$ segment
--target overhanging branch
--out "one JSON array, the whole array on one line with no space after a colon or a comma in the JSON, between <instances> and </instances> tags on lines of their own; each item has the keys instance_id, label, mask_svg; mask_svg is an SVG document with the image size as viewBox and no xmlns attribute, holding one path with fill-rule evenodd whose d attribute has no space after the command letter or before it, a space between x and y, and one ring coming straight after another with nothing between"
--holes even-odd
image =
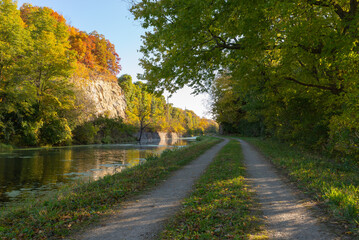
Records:
<instances>
[{"instance_id":1,"label":"overhanging branch","mask_svg":"<svg viewBox=\"0 0 359 240\"><path fill-rule=\"evenodd\" d=\"M227 49L242 50L243 48L240 44L234 43L229 43L222 38L214 34L212 31L208 30L208 31L212 37L212 38L216 43L217 47L223 49Z\"/></svg>"},{"instance_id":2,"label":"overhanging branch","mask_svg":"<svg viewBox=\"0 0 359 240\"><path fill-rule=\"evenodd\" d=\"M306 83L301 82L291 77L284 77L285 80L289 80L290 81L298 84L303 86L316 88L329 91L336 95L339 95L343 90L342 88L338 88L334 86L330 85L331 86L326 86L314 84Z\"/></svg>"}]
</instances>

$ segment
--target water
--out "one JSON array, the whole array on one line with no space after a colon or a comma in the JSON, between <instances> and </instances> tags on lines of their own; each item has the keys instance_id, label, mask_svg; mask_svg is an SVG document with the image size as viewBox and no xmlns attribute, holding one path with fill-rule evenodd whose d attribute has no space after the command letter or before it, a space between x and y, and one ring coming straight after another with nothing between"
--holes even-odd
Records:
<instances>
[{"instance_id":1,"label":"water","mask_svg":"<svg viewBox=\"0 0 359 240\"><path fill-rule=\"evenodd\" d=\"M185 146L190 141L194 141L196 138L183 138L183 139L164 141L146 144L121 144L101 145L79 146L59 148L28 150L16 150L10 153L0 154L0 206L12 202L19 202L30 195L35 196L44 195L50 191L57 189L63 184L82 179L96 180L106 175L119 172L126 168L134 166L144 161L151 154L160 154L163 150L177 146Z\"/></svg>"}]
</instances>

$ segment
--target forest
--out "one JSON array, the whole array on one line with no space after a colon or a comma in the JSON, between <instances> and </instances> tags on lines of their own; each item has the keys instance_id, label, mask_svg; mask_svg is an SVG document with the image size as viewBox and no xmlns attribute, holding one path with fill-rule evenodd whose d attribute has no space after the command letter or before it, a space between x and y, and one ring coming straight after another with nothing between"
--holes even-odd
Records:
<instances>
[{"instance_id":1,"label":"forest","mask_svg":"<svg viewBox=\"0 0 359 240\"><path fill-rule=\"evenodd\" d=\"M149 88L160 92L166 89L173 92L185 85L194 86L195 92L210 91L212 96L212 111L223 132L252 136L272 137L281 141L340 156L359 157L359 74L359 55L358 30L359 4L357 0L301 0L279 1L274 0L240 1L234 0L218 1L206 0L200 1L180 0L170 1L142 1L133 5L131 10L134 15L148 31L144 39L141 63L145 71L142 77L150 81Z\"/></svg>"},{"instance_id":2,"label":"forest","mask_svg":"<svg viewBox=\"0 0 359 240\"><path fill-rule=\"evenodd\" d=\"M148 93L146 83L132 83L131 77L127 75L117 77L121 69L119 56L113 44L101 34L95 31L87 33L67 24L66 19L52 9L45 7L38 7L26 4L18 8L17 3L11 0L1 0L0 5L0 143L18 146L36 146L99 143L112 143L133 140L133 134L139 130L152 131L171 131L189 135L196 134L201 134L207 131L215 131L216 123L210 120L202 119L191 111L178 109L167 103L163 96ZM99 76L109 81L117 81L124 89L128 107L126 113L128 117L124 119L111 119L106 116L93 117L89 119L85 112L86 102L81 101L79 90L76 85L85 83Z\"/></svg>"}]
</instances>

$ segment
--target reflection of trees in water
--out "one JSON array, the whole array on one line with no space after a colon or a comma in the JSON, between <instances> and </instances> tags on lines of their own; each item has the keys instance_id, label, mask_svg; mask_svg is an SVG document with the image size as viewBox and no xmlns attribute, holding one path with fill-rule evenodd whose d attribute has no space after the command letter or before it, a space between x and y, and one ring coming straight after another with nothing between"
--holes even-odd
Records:
<instances>
[{"instance_id":1,"label":"reflection of trees in water","mask_svg":"<svg viewBox=\"0 0 359 240\"><path fill-rule=\"evenodd\" d=\"M0 201L6 201L9 197L3 193L7 192L16 192L17 190L24 191L25 189L28 191L35 188L50 184L56 184L59 182L64 182L64 174L71 171L72 149L67 149L69 150L48 154L46 150L38 151L27 151L15 156L11 156L0 159Z\"/></svg>"},{"instance_id":2,"label":"reflection of trees in water","mask_svg":"<svg viewBox=\"0 0 359 240\"><path fill-rule=\"evenodd\" d=\"M98 179L106 175L115 173L121 171L127 167L132 167L140 163L150 154L158 154L167 148L166 145L186 145L186 142L178 139L169 139L149 144L152 146L140 145L129 146L125 148L120 146L113 145L105 146L97 146L73 148L54 149L42 150L16 151L11 155L0 155L0 201L9 201L8 192L15 193L10 195L22 194L20 192L39 191L43 188L56 188L56 184L72 181L79 178L88 177L94 179ZM153 147L158 144L160 147Z\"/></svg>"},{"instance_id":3,"label":"reflection of trees in water","mask_svg":"<svg viewBox=\"0 0 359 240\"><path fill-rule=\"evenodd\" d=\"M134 166L140 163L141 155L142 155L140 150L135 149L132 149L128 150L119 150L109 151L104 154L99 154L97 160L98 164L96 170L92 171L92 173L91 178L95 180L99 179L107 175L112 175L116 173L120 172L125 168ZM104 159L106 157L107 161L118 162L117 164L110 164L110 166L103 165Z\"/></svg>"}]
</instances>

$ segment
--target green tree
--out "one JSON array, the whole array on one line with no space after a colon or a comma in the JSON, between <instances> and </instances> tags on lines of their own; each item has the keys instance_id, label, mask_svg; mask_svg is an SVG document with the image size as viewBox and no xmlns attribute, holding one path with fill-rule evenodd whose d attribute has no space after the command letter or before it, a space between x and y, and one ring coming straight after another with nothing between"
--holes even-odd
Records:
<instances>
[{"instance_id":1,"label":"green tree","mask_svg":"<svg viewBox=\"0 0 359 240\"><path fill-rule=\"evenodd\" d=\"M6 142L9 142L12 135L15 134L16 130L22 123L22 119L31 113L31 103L33 98L29 89L29 84L25 81L23 77L25 73L23 70L27 59L26 56L27 51L29 51L31 43L29 32L25 29L25 25L20 16L16 3L10 0L2 0L0 3L0 139Z\"/></svg>"},{"instance_id":2,"label":"green tree","mask_svg":"<svg viewBox=\"0 0 359 240\"><path fill-rule=\"evenodd\" d=\"M140 82L132 83L132 77L129 75L123 75L118 80L119 84L124 91L126 99L127 105L126 113L127 117L127 122L137 127L139 131L138 141L141 141L144 130L150 126L153 122L153 119L151 118L152 104L152 95L147 92L146 85Z\"/></svg>"},{"instance_id":3,"label":"green tree","mask_svg":"<svg viewBox=\"0 0 359 240\"><path fill-rule=\"evenodd\" d=\"M75 108L75 98L72 85L67 81L74 69L75 57L74 52L70 50L68 26L63 18L58 18L54 11L48 8L33 7L28 4L24 4L21 8L22 15L32 40L32 48L28 58L29 63L28 68L28 74L27 79L31 84L37 102L33 105L34 111L33 115L38 129L40 140L41 144L59 144L64 142L68 142L71 137L71 133L66 116L66 112ZM56 138L50 138L45 134L45 130L59 131Z\"/></svg>"},{"instance_id":4,"label":"green tree","mask_svg":"<svg viewBox=\"0 0 359 240\"><path fill-rule=\"evenodd\" d=\"M141 141L144 130L152 123L151 112L151 95L145 91L141 89L142 90L138 98L138 104L136 109L134 109L134 115L135 113L138 118L139 124L139 134L138 141Z\"/></svg>"},{"instance_id":5,"label":"green tree","mask_svg":"<svg viewBox=\"0 0 359 240\"><path fill-rule=\"evenodd\" d=\"M323 0L302 0L280 1L271 0L247 1L205 1L150 1L144 0L131 7L136 19L142 20L143 27L151 29L144 37L144 44L141 49L144 55L140 62L145 70L143 78L148 80L152 89L175 91L185 85L193 86L196 91L207 91L218 73L229 73L236 82L233 86L237 88L241 101L234 108L243 109L250 118L255 118L266 125L267 133L286 140L304 142L321 147L331 142L332 148L340 151L344 148L346 152L359 153L358 142L359 125L354 96L359 95L358 82L358 30L359 2L355 0L329 1ZM354 114L352 120L346 120L350 114ZM342 144L335 144L339 139Z\"/></svg>"},{"instance_id":6,"label":"green tree","mask_svg":"<svg viewBox=\"0 0 359 240\"><path fill-rule=\"evenodd\" d=\"M238 128L240 121L245 117L245 113L242 108L241 97L239 92L235 88L235 81L227 74L219 77L215 79L214 83L211 90L211 111L213 115L217 122L221 123L222 131L226 133L234 133L240 131Z\"/></svg>"}]
</instances>

